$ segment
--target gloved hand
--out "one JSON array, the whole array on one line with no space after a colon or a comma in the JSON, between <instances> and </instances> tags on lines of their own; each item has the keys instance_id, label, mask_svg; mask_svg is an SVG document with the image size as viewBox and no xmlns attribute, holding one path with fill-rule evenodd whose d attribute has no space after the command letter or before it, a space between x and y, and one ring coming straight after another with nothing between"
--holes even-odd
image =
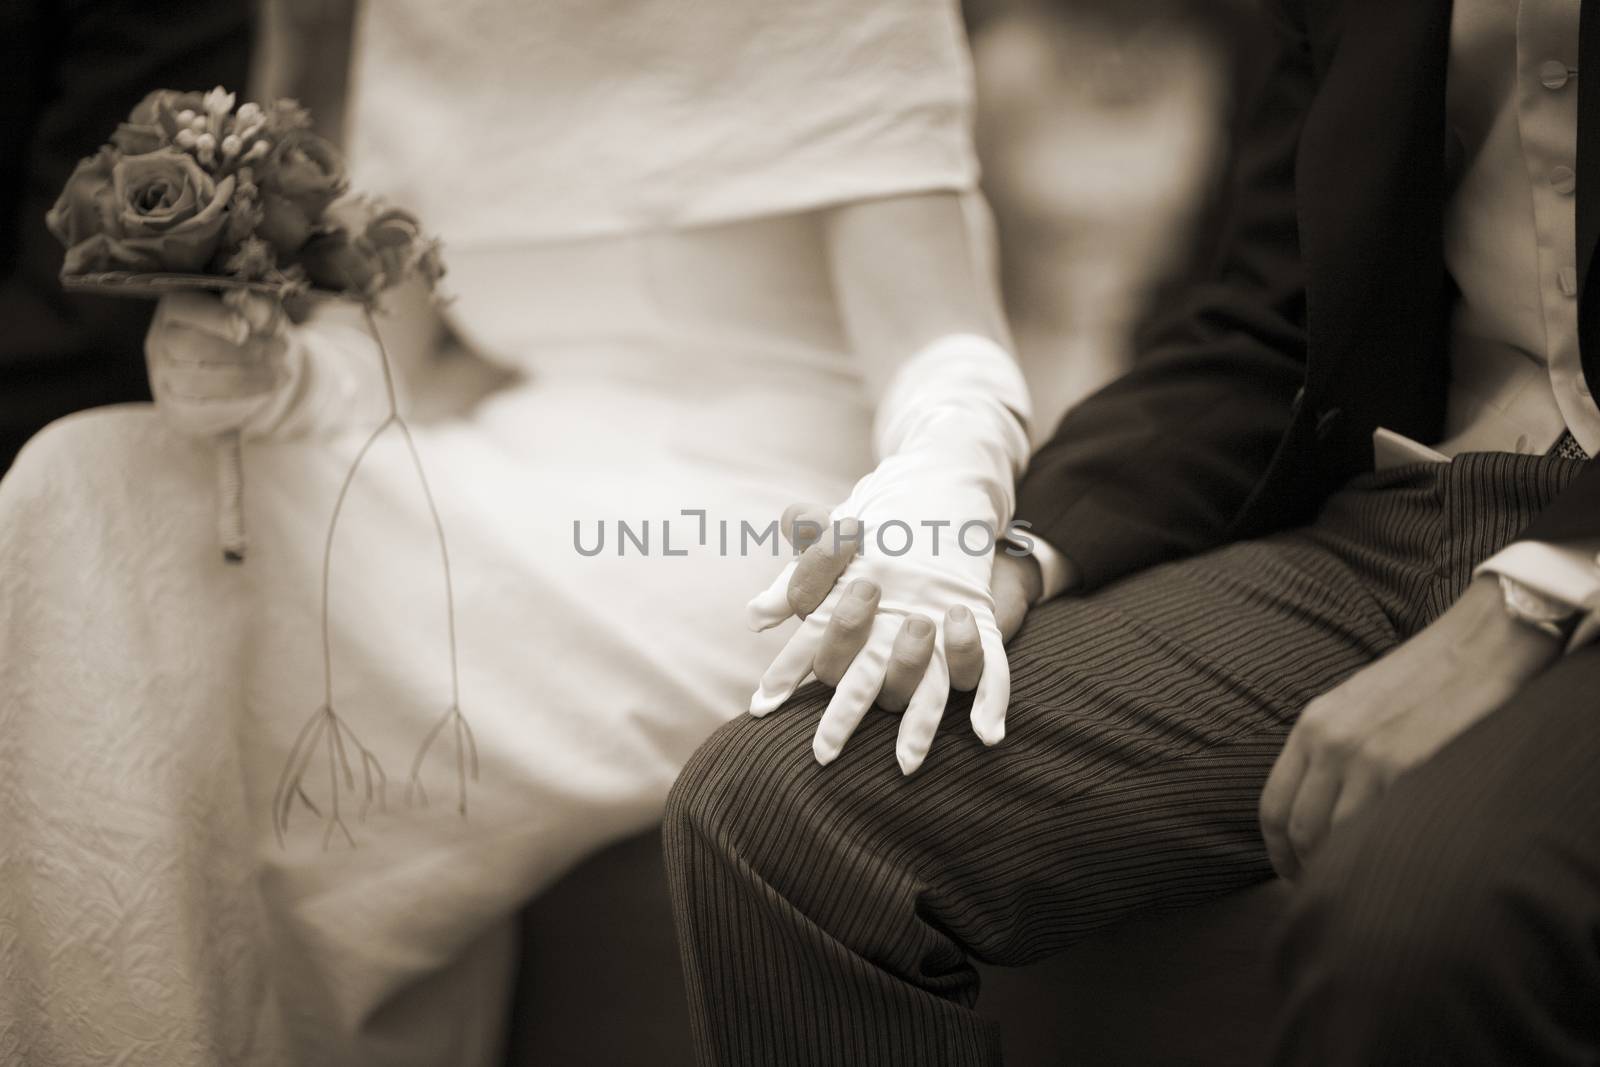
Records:
<instances>
[{"instance_id":1,"label":"gloved hand","mask_svg":"<svg viewBox=\"0 0 1600 1067\"><path fill-rule=\"evenodd\" d=\"M289 339L281 303L264 296L237 291L221 298L204 292L179 292L161 298L146 339L147 365L152 393L162 415L171 426L194 437L213 438L235 430L253 437L279 417L294 391L303 354Z\"/></svg>"},{"instance_id":2,"label":"gloved hand","mask_svg":"<svg viewBox=\"0 0 1600 1067\"><path fill-rule=\"evenodd\" d=\"M928 753L952 687L977 688L970 719L977 736L990 746L1003 739L1010 676L989 586L994 550L1013 513L1015 479L1026 457L1027 390L1009 354L987 339L965 335L942 339L903 366L879 408L875 436L881 462L832 513L820 539L749 604L751 626L765 630L806 609L806 573L844 562L837 581L769 667L750 706L758 717L777 709L814 670L822 680L840 679L814 739L814 754L824 765L834 759L883 689L903 690L925 662L905 707L895 754L904 774L914 773ZM981 672L977 679L951 679L951 644L971 644Z\"/></svg>"},{"instance_id":3,"label":"gloved hand","mask_svg":"<svg viewBox=\"0 0 1600 1067\"><path fill-rule=\"evenodd\" d=\"M147 364L153 396L163 417L180 432L209 439L237 431L244 438L287 437L377 425L388 411L382 364L376 345L353 311L334 302L320 302L306 322L290 324L278 300L240 291L221 297L186 291L162 297L146 339Z\"/></svg>"}]
</instances>

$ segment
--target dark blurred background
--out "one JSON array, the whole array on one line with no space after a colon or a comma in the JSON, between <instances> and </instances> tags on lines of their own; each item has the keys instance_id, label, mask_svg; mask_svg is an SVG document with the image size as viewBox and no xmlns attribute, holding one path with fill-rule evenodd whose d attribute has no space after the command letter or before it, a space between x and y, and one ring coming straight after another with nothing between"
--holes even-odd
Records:
<instances>
[{"instance_id":1,"label":"dark blurred background","mask_svg":"<svg viewBox=\"0 0 1600 1067\"><path fill-rule=\"evenodd\" d=\"M252 7L248 2L93 2L89 0L0 0L0 68L6 80L0 98L0 391L0 472L4 471L24 441L47 422L82 407L149 398L140 346L152 309L144 302L65 294L56 280L64 253L45 228L44 217L79 158L93 153L149 89L244 83L255 39Z\"/></svg>"}]
</instances>

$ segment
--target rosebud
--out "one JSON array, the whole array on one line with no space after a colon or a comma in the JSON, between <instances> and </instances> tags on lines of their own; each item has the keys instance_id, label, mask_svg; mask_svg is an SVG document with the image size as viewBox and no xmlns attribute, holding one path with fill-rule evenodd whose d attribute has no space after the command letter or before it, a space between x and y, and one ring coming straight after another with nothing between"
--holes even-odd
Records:
<instances>
[{"instance_id":1,"label":"rosebud","mask_svg":"<svg viewBox=\"0 0 1600 1067\"><path fill-rule=\"evenodd\" d=\"M295 130L282 135L256 172L265 214L261 234L283 253L293 253L301 247L323 220L324 213L330 203L345 190L347 183L338 153L331 145L307 131ZM252 149L247 159L254 159L256 148Z\"/></svg>"},{"instance_id":2,"label":"rosebud","mask_svg":"<svg viewBox=\"0 0 1600 1067\"><path fill-rule=\"evenodd\" d=\"M236 99L235 94L227 92L223 87L218 86L206 94L204 98L204 108L210 115L218 117L224 116L232 110Z\"/></svg>"},{"instance_id":3,"label":"rosebud","mask_svg":"<svg viewBox=\"0 0 1600 1067\"><path fill-rule=\"evenodd\" d=\"M304 246L299 255L299 261L313 284L321 288L358 297L371 297L382 284L382 265L377 256L347 233L336 231L316 235Z\"/></svg>"},{"instance_id":4,"label":"rosebud","mask_svg":"<svg viewBox=\"0 0 1600 1067\"><path fill-rule=\"evenodd\" d=\"M157 90L146 95L132 110L127 121L121 124L112 136L112 142L126 155L144 154L176 142L176 133L189 124L179 121L179 113L186 113L192 116L202 103L202 94Z\"/></svg>"}]
</instances>

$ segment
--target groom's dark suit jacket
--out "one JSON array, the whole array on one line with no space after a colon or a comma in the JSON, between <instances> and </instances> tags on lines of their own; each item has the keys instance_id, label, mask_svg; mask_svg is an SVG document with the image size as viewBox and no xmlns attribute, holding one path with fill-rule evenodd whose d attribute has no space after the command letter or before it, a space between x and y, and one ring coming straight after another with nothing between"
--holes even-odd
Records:
<instances>
[{"instance_id":1,"label":"groom's dark suit jacket","mask_svg":"<svg viewBox=\"0 0 1600 1067\"><path fill-rule=\"evenodd\" d=\"M1053 439L1036 455L1020 488L1018 517L1077 564L1089 589L1146 566L1305 521L1332 489L1372 465L1371 431L1380 425L1427 443L1442 437L1448 373L1448 324L1456 294L1442 258L1443 220L1452 167L1445 109L1446 66L1451 18L1450 0L1274 0L1269 6L1279 47L1270 73L1254 98L1230 170L1227 214L1210 267L1145 342L1133 371L1068 413ZM1600 290L1594 262L1600 231L1600 0L1586 0L1581 19L1580 72L1577 231L1582 361L1590 390L1600 397ZM1556 542L1600 538L1600 463L1593 462L1522 536Z\"/></svg>"}]
</instances>

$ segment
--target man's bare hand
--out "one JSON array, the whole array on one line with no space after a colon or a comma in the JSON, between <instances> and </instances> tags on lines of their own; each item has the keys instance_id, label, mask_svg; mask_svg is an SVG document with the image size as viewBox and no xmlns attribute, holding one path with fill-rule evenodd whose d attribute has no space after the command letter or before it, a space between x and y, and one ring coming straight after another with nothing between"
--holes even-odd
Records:
<instances>
[{"instance_id":1,"label":"man's bare hand","mask_svg":"<svg viewBox=\"0 0 1600 1067\"><path fill-rule=\"evenodd\" d=\"M1008 643L1019 630L1027 612L1042 597L1043 583L1040 567L1032 555L1013 556L1002 549L996 553L992 572L991 589L995 603L995 616L1003 637Z\"/></svg>"},{"instance_id":2,"label":"man's bare hand","mask_svg":"<svg viewBox=\"0 0 1600 1067\"><path fill-rule=\"evenodd\" d=\"M1427 629L1307 705L1267 780L1260 806L1261 825L1273 866L1283 877L1294 878L1333 826L1370 804L1404 772L1424 762L1459 734L1500 707L1561 654L1559 640L1513 619L1505 610L1495 578L1477 578L1460 599Z\"/></svg>"}]
</instances>

